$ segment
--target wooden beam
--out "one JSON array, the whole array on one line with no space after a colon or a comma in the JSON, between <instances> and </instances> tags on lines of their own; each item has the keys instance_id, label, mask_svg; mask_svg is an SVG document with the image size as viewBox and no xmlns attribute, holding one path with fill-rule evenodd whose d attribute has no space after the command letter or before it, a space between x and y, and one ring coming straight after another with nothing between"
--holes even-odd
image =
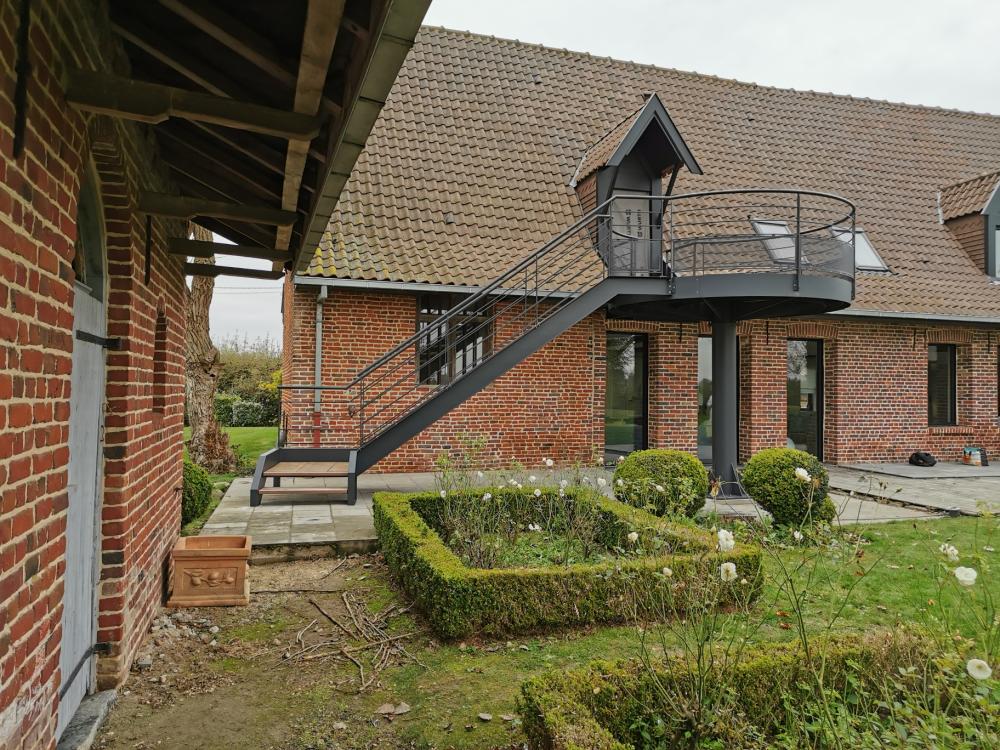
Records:
<instances>
[{"instance_id":1,"label":"wooden beam","mask_svg":"<svg viewBox=\"0 0 1000 750\"><path fill-rule=\"evenodd\" d=\"M295 112L307 115L316 115L320 107L333 52L343 15L345 0L308 0L293 107ZM281 202L283 210L293 210L297 208L310 142L306 140L289 140L286 155ZM291 227L277 229L276 247L282 249L290 247Z\"/></svg>"},{"instance_id":2,"label":"wooden beam","mask_svg":"<svg viewBox=\"0 0 1000 750\"><path fill-rule=\"evenodd\" d=\"M287 252L264 247L238 244L228 244L182 238L168 238L167 244L168 253L185 257L208 258L216 254L237 256L283 262L290 260L292 256Z\"/></svg>"},{"instance_id":3,"label":"wooden beam","mask_svg":"<svg viewBox=\"0 0 1000 750\"><path fill-rule=\"evenodd\" d=\"M153 83L141 82L110 74L91 71L76 70L69 73L65 96L67 101L81 110L155 124L165 121L172 116L201 121L283 138L312 140L320 131L320 118L226 98Z\"/></svg>"},{"instance_id":4,"label":"wooden beam","mask_svg":"<svg viewBox=\"0 0 1000 750\"><path fill-rule=\"evenodd\" d=\"M253 223L277 226L291 226L298 218L297 212L274 209L267 206L256 206L230 203L187 196L176 196L158 193L140 192L137 208L142 212L160 216L191 220L199 216L213 217Z\"/></svg>"},{"instance_id":5,"label":"wooden beam","mask_svg":"<svg viewBox=\"0 0 1000 750\"><path fill-rule=\"evenodd\" d=\"M164 137L166 132L159 132L161 153L172 168L218 191L221 198L235 203L258 202L266 204L271 202L279 195L275 179L269 174L266 179L256 179L247 175L242 175L230 165L232 161L238 163L238 158L219 156L213 159L199 153L197 149L190 148L184 141L175 137Z\"/></svg>"},{"instance_id":6,"label":"wooden beam","mask_svg":"<svg viewBox=\"0 0 1000 750\"><path fill-rule=\"evenodd\" d=\"M191 263L184 263L184 275L199 276L217 276L221 275L236 276L248 278L276 280L284 276L284 270L277 271L241 268L229 266L221 266L213 264Z\"/></svg>"}]
</instances>

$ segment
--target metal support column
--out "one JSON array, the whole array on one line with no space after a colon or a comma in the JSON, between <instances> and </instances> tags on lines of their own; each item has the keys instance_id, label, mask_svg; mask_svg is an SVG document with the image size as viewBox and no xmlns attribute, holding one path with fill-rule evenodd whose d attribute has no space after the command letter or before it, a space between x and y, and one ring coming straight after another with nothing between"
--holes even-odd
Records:
<instances>
[{"instance_id":1,"label":"metal support column","mask_svg":"<svg viewBox=\"0 0 1000 750\"><path fill-rule=\"evenodd\" d=\"M712 461L714 474L723 481L723 490L728 490L726 483L737 481L734 468L737 464L738 426L738 379L736 322L714 320L713 325L712 348L712 426L713 430L712 447Z\"/></svg>"}]
</instances>

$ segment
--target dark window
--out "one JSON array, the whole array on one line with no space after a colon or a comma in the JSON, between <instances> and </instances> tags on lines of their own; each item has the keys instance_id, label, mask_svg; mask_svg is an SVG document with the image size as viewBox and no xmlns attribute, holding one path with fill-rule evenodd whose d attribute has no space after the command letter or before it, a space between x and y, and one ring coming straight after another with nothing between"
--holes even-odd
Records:
<instances>
[{"instance_id":1,"label":"dark window","mask_svg":"<svg viewBox=\"0 0 1000 750\"><path fill-rule=\"evenodd\" d=\"M928 424L932 426L952 425L956 424L956 345L932 344L928 346Z\"/></svg>"},{"instance_id":2,"label":"dark window","mask_svg":"<svg viewBox=\"0 0 1000 750\"><path fill-rule=\"evenodd\" d=\"M647 359L648 343L646 334L608 332L607 337L607 362L605 434L605 461L611 464L622 456L647 447L648 402L648 363Z\"/></svg>"},{"instance_id":3,"label":"dark window","mask_svg":"<svg viewBox=\"0 0 1000 750\"><path fill-rule=\"evenodd\" d=\"M787 426L788 441L797 448L822 459L823 443L824 395L824 367L823 342L819 340L800 340L788 339L787 346Z\"/></svg>"},{"instance_id":4,"label":"dark window","mask_svg":"<svg viewBox=\"0 0 1000 750\"><path fill-rule=\"evenodd\" d=\"M492 327L489 308L474 306L442 325L433 325L438 318L463 301L465 295L449 293L424 293L418 297L417 331L428 329L427 335L420 339L417 353L420 383L434 385L446 384L470 370L492 353Z\"/></svg>"}]
</instances>

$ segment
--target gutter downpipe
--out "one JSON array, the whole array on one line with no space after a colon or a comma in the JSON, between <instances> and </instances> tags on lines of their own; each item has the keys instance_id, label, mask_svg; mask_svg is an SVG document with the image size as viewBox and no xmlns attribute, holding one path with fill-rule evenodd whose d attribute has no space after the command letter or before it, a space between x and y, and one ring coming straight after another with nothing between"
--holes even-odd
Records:
<instances>
[{"instance_id":1,"label":"gutter downpipe","mask_svg":"<svg viewBox=\"0 0 1000 750\"><path fill-rule=\"evenodd\" d=\"M323 311L323 306L328 297L329 286L320 286L317 296L315 312L314 355L314 385L319 385L322 379ZM321 398L323 393L317 389L313 395L313 441L314 447L319 447L320 443Z\"/></svg>"}]
</instances>

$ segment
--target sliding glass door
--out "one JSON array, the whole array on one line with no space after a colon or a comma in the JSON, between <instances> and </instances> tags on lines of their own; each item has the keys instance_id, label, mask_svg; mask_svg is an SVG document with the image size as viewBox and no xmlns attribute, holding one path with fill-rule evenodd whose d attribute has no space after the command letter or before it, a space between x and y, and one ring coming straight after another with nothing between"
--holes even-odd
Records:
<instances>
[{"instance_id":1,"label":"sliding glass door","mask_svg":"<svg viewBox=\"0 0 1000 750\"><path fill-rule=\"evenodd\" d=\"M823 342L818 340L788 340L787 388L787 425L789 445L812 454L823 460L823 406L824 402L823 383Z\"/></svg>"},{"instance_id":2,"label":"sliding glass door","mask_svg":"<svg viewBox=\"0 0 1000 750\"><path fill-rule=\"evenodd\" d=\"M647 428L648 418L647 403L648 385L647 338L645 334L620 333L608 332L607 337L607 364L605 432L605 461L614 462L618 457L647 447Z\"/></svg>"}]
</instances>

